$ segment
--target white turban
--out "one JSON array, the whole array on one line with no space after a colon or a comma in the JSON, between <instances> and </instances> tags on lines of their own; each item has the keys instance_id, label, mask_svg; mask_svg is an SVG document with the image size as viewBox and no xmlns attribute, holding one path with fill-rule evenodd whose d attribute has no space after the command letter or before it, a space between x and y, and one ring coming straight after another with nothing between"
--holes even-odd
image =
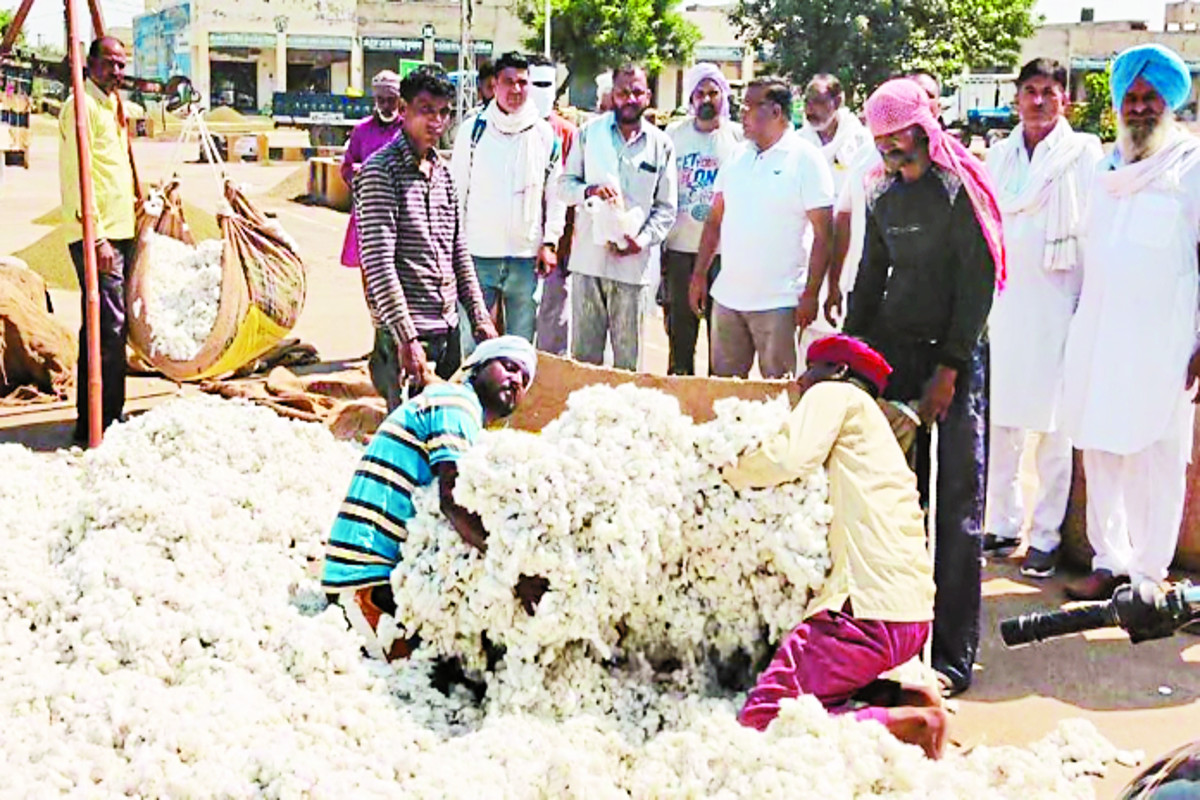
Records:
<instances>
[{"instance_id":1,"label":"white turban","mask_svg":"<svg viewBox=\"0 0 1200 800\"><path fill-rule=\"evenodd\" d=\"M537 352L531 343L522 337L513 335L505 335L482 341L462 364L462 369L467 372L474 372L489 361L499 358L508 358L520 364L524 369L531 384L535 376L537 363Z\"/></svg>"},{"instance_id":2,"label":"white turban","mask_svg":"<svg viewBox=\"0 0 1200 800\"><path fill-rule=\"evenodd\" d=\"M372 80L372 88L377 91L382 89L387 91L394 95L399 94L401 80L398 74L390 70L383 70L375 75Z\"/></svg>"}]
</instances>

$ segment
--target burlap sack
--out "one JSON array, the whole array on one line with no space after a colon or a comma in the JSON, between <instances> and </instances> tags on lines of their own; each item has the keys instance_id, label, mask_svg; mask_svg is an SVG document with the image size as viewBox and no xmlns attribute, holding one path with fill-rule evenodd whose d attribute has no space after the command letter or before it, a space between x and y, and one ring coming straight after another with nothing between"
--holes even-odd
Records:
<instances>
[{"instance_id":1,"label":"burlap sack","mask_svg":"<svg viewBox=\"0 0 1200 800\"><path fill-rule=\"evenodd\" d=\"M73 380L78 348L76 334L52 316L47 308L45 283L36 273L11 263L0 263L0 404L7 405L64 399Z\"/></svg>"}]
</instances>

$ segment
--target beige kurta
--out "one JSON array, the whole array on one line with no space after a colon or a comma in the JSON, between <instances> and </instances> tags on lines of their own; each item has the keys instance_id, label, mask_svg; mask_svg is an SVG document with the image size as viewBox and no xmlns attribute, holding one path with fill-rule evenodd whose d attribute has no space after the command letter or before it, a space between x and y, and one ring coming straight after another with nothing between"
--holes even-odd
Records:
<instances>
[{"instance_id":1,"label":"beige kurta","mask_svg":"<svg viewBox=\"0 0 1200 800\"><path fill-rule=\"evenodd\" d=\"M800 479L823 465L828 473L833 514L828 538L833 567L825 585L806 610L806 618L825 610L839 610L849 598L856 618L915 623L932 619L934 592L931 561L926 545L926 533L915 480L885 416L874 399L853 384L829 381L812 386L802 397L780 433L725 471L726 480L736 489L769 487Z\"/></svg>"}]
</instances>

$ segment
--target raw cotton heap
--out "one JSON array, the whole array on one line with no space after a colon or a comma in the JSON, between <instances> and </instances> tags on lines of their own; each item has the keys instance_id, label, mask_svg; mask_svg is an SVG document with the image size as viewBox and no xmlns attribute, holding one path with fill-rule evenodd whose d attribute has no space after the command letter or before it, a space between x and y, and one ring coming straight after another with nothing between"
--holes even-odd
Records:
<instances>
[{"instance_id":1,"label":"raw cotton heap","mask_svg":"<svg viewBox=\"0 0 1200 800\"><path fill-rule=\"evenodd\" d=\"M152 232L143 255L147 268L144 295L146 321L151 331L151 347L153 355L164 355L175 361L189 361L198 355L215 324L221 294L223 241L219 239L203 240L194 248L172 237ZM134 314L141 314L141 309L135 307Z\"/></svg>"},{"instance_id":2,"label":"raw cotton heap","mask_svg":"<svg viewBox=\"0 0 1200 800\"><path fill-rule=\"evenodd\" d=\"M506 430L487 436L460 463L455 499L480 516L489 536L486 556L465 545L440 513L435 489L424 494L392 583L403 626L439 655L455 655L477 670L486 665L483 637L507 650L502 667L489 687L488 700L495 708L534 710L566 716L582 711L604 712L624 704L615 699L632 687L637 695L621 721L636 726L638 708L650 715L642 735L654 734L667 715L644 697L653 683L642 678L629 688L621 675L606 681L598 662L629 661L643 673L647 663L672 665L674 674L663 686L670 694L706 686L708 660L724 662L735 656L744 666L761 659L769 640L777 640L801 619L810 590L821 583L829 563L826 533L831 513L823 471L802 483L736 495L722 479L719 470L742 451L779 430L790 409L785 395L765 404L732 399L717 403L715 421L698 426L680 412L677 400L660 392L627 385L591 387L572 394L565 414L538 434ZM517 603L512 588L522 575L545 577L551 586L532 617Z\"/></svg>"},{"instance_id":3,"label":"raw cotton heap","mask_svg":"<svg viewBox=\"0 0 1200 800\"><path fill-rule=\"evenodd\" d=\"M622 798L744 797L845 798L1085 798L1093 795L1080 773L1101 769L1120 755L1086 723L1071 723L1027 749L982 748L935 763L893 739L878 725L828 717L811 698L788 704L765 735L738 727L728 706L696 696L680 719L640 745L592 715L561 720L482 712L463 688L444 695L430 687L431 659L417 658L397 670L360 658L360 643L336 607L326 608L315 574L323 541L358 457L319 426L285 421L265 409L207 398L177 401L110 430L102 448L85 454L36 455L14 445L0 447L0 529L6 536L0 574L0 763L5 796L169 797ZM450 726L470 731L450 739Z\"/></svg>"}]
</instances>

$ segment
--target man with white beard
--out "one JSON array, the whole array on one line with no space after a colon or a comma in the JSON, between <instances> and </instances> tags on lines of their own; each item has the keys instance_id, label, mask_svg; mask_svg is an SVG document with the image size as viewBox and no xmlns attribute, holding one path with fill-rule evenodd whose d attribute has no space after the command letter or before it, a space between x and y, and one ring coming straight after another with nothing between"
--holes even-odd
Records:
<instances>
[{"instance_id":1,"label":"man with white beard","mask_svg":"<svg viewBox=\"0 0 1200 800\"><path fill-rule=\"evenodd\" d=\"M1188 101L1192 82L1188 67L1176 53L1155 43L1127 49L1114 61L1111 83L1120 134L1115 151L1100 164L1082 225L1083 279L1079 305L1069 331L1065 355L1063 417L1066 431L1082 454L1088 482L1087 531L1094 554L1092 574L1066 588L1071 599L1106 599L1127 576L1136 583L1166 579L1181 523L1192 437L1193 412L1188 391L1200 377L1200 352L1197 348L1198 244L1200 225L1200 143L1175 122L1172 111Z\"/></svg>"},{"instance_id":2,"label":"man with white beard","mask_svg":"<svg viewBox=\"0 0 1200 800\"><path fill-rule=\"evenodd\" d=\"M851 173L851 169L864 149L873 151L871 135L855 114L845 107L843 89L837 77L824 72L813 77L806 86L804 94L806 124L797 133L821 151L833 174L835 197L839 196ZM801 335L800 352L804 354L811 343L837 332L841 328L837 322L818 314L817 318ZM820 300L821 306L825 306L828 296L828 288L823 283Z\"/></svg>"},{"instance_id":3,"label":"man with white beard","mask_svg":"<svg viewBox=\"0 0 1200 800\"><path fill-rule=\"evenodd\" d=\"M990 439L987 511L988 523L983 549L1004 555L1016 548L1025 517L1021 491L1020 461L1027 431L1038 434L1036 457L1038 484L1029 546L1020 571L1028 577L1047 578L1055 572L1060 533L1071 485L1072 444L1062 430L1059 408L1063 353L1081 279L1077 240L1079 220L1094 171L1103 154L1098 137L1073 131L1063 115L1066 105L1067 69L1057 61L1041 58L1026 63L1017 77L1017 105L1021 120L1010 136L990 149L987 159L1002 213L1008 257L1007 285L995 299L988 319L991 344Z\"/></svg>"}]
</instances>

